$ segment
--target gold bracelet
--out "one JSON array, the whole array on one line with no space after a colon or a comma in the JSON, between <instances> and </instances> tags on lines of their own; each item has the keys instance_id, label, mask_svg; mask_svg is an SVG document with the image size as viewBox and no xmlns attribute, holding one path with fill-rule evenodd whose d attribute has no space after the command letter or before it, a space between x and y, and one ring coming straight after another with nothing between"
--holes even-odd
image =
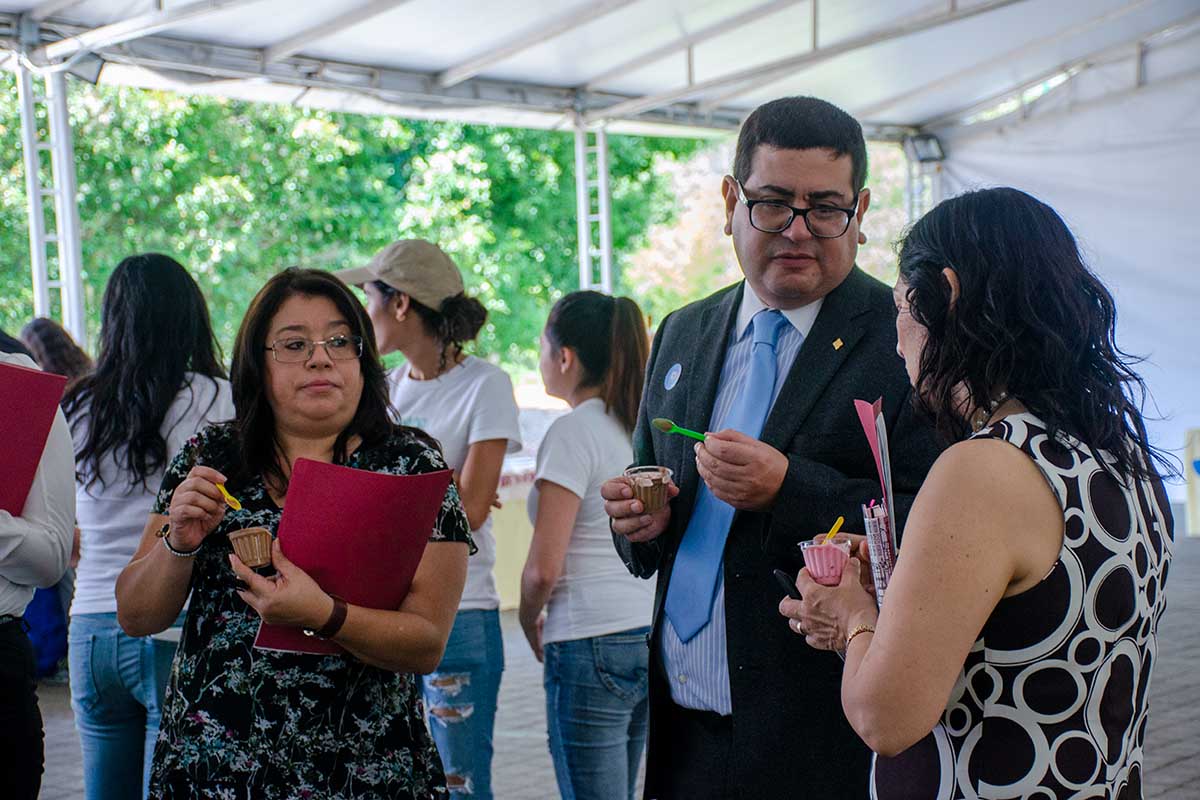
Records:
<instances>
[{"instance_id":1,"label":"gold bracelet","mask_svg":"<svg viewBox=\"0 0 1200 800\"><path fill-rule=\"evenodd\" d=\"M864 633L874 633L876 628L872 625L863 623L856 626L851 630L847 636L844 650L847 651L854 638Z\"/></svg>"}]
</instances>

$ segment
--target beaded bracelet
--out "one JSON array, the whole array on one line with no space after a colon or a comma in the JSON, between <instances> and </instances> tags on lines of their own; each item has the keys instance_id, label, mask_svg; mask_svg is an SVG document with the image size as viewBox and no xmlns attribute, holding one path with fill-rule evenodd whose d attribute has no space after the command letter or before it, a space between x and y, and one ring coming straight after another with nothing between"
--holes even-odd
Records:
<instances>
[{"instance_id":1,"label":"beaded bracelet","mask_svg":"<svg viewBox=\"0 0 1200 800\"><path fill-rule=\"evenodd\" d=\"M854 638L864 633L875 633L875 626L868 624L860 624L853 628L848 634L846 640L845 648L846 652Z\"/></svg>"}]
</instances>

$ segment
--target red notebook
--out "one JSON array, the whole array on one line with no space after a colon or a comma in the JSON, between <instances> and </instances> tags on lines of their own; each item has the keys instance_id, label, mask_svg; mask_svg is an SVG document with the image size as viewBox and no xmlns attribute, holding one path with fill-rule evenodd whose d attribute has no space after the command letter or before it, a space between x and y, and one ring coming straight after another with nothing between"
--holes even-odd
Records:
<instances>
[{"instance_id":1,"label":"red notebook","mask_svg":"<svg viewBox=\"0 0 1200 800\"><path fill-rule=\"evenodd\" d=\"M316 580L323 589L353 605L379 609L398 609L406 596L451 480L451 471L398 476L350 468L300 458L295 463L277 535L284 555ZM299 628L261 624L254 646L262 649L333 655L344 651L337 643L304 635Z\"/></svg>"},{"instance_id":2,"label":"red notebook","mask_svg":"<svg viewBox=\"0 0 1200 800\"><path fill-rule=\"evenodd\" d=\"M0 417L0 473L0 509L19 517L22 513L67 381L63 376L9 363L0 362L0 409L4 409Z\"/></svg>"}]
</instances>

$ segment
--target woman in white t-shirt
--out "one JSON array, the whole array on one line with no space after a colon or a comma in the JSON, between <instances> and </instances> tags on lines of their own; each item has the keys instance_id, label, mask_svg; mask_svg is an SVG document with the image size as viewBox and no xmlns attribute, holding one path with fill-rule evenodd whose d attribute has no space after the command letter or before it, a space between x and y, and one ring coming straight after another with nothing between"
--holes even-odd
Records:
<instances>
[{"instance_id":1,"label":"woman in white t-shirt","mask_svg":"<svg viewBox=\"0 0 1200 800\"><path fill-rule=\"evenodd\" d=\"M493 731L504 658L499 613L500 600L493 572L497 550L490 517L505 454L521 450L521 437L511 380L502 369L463 351L463 344L476 338L488 313L479 301L466 295L459 268L438 246L423 240L402 240L385 247L366 267L338 272L346 284L363 286L380 353L402 352L407 362L389 374L390 400L399 423L424 430L438 441L455 478L478 551L469 559L466 585L442 661L436 671L424 677L424 696L431 728L451 792L464 791L479 799L490 800Z\"/></svg>"},{"instance_id":2,"label":"woman in white t-shirt","mask_svg":"<svg viewBox=\"0 0 1200 800\"><path fill-rule=\"evenodd\" d=\"M611 475L620 473L634 461L631 442L649 347L643 315L635 302L586 290L565 295L552 309L541 342L540 372L548 394L567 400L572 410L551 425L538 449L535 482L527 506L535 530L521 582L520 622L536 656L543 662L549 744L561 796L570 800L613 800L633 797L647 730L648 638L655 586L630 574L614 549L600 488Z\"/></svg>"},{"instance_id":3,"label":"woman in white t-shirt","mask_svg":"<svg viewBox=\"0 0 1200 800\"><path fill-rule=\"evenodd\" d=\"M142 254L123 259L106 285L102 308L100 350L93 372L72 385L63 402L74 442L76 466L76 513L82 541L67 641L72 703L82 748L86 800L126 800L145 796L165 687L176 643L126 635L117 623L116 580L135 552L169 461L201 427L233 417L233 405L203 296L194 280L178 262L163 254Z\"/></svg>"}]
</instances>

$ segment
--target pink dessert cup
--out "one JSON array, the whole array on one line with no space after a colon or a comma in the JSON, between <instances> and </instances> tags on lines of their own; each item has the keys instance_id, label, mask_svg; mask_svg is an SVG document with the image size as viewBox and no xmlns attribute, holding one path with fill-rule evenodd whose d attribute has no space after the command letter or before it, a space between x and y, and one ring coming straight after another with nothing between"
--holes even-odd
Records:
<instances>
[{"instance_id":1,"label":"pink dessert cup","mask_svg":"<svg viewBox=\"0 0 1200 800\"><path fill-rule=\"evenodd\" d=\"M835 586L839 584L843 570L850 557L850 540L836 538L828 543L820 543L813 541L802 542L801 546L805 565L813 579L822 585Z\"/></svg>"}]
</instances>

